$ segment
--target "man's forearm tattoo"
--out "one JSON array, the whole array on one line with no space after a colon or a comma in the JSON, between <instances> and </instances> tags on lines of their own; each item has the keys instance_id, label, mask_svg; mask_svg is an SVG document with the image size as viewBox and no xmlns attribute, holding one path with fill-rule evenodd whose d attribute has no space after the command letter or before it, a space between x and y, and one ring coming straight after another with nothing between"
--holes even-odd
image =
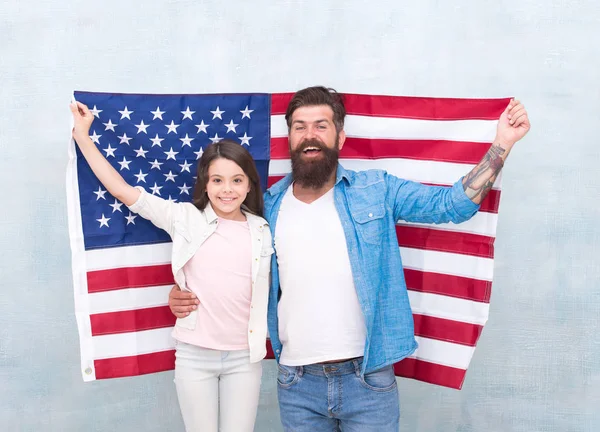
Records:
<instances>
[{"instance_id":1,"label":"man's forearm tattoo","mask_svg":"<svg viewBox=\"0 0 600 432\"><path fill-rule=\"evenodd\" d=\"M504 162L502 158L506 150L497 145L492 145L481 161L463 180L463 187L467 196L474 202L478 204L482 201L491 189L498 174L503 167Z\"/></svg>"}]
</instances>

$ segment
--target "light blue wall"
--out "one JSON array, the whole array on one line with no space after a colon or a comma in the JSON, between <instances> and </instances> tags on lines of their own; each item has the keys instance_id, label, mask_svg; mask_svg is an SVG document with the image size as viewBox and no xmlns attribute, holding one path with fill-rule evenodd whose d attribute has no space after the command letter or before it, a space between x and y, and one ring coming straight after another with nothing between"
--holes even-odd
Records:
<instances>
[{"instance_id":1,"label":"light blue wall","mask_svg":"<svg viewBox=\"0 0 600 432\"><path fill-rule=\"evenodd\" d=\"M598 124L600 114L600 8L595 1L422 0L408 4L397 0L343 1L150 1L146 2L33 0L26 2L4 2L0 9L0 178L2 209L0 232L2 291L0 298L0 431L182 431L171 373L104 382L83 383L79 373L79 349L74 315L65 195L66 142L69 136L68 98L72 89L132 92L285 92L320 83L348 92L469 97L518 95L529 109L533 126L531 133L516 147L507 163L496 247L496 271L490 316L462 391L442 389L416 382L400 381L403 431L600 431L600 228L600 155ZM266 369L257 431L280 431L272 363Z\"/></svg>"}]
</instances>

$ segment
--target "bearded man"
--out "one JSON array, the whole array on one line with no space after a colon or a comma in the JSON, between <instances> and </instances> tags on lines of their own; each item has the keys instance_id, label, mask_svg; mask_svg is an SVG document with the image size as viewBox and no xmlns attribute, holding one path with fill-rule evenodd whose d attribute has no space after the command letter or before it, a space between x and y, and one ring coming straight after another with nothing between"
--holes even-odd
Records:
<instances>
[{"instance_id":1,"label":"bearded man","mask_svg":"<svg viewBox=\"0 0 600 432\"><path fill-rule=\"evenodd\" d=\"M341 95L324 87L310 87L297 92L290 102L286 113L292 173L271 187L264 195L265 215L273 235L275 252L272 259L268 322L270 338L278 365L278 396L283 430L296 432L345 431L373 432L398 431L400 414L398 393L393 364L410 355L417 347L414 334L413 321L394 224L399 220L423 223L460 223L472 217L489 191L513 145L527 133L530 127L526 109L517 101L512 100L499 119L496 137L489 151L472 171L449 188L424 185L395 177L382 170L349 171L337 162L345 141L344 122L346 113ZM193 294L180 291L174 286L168 303L176 316L183 317L195 308Z\"/></svg>"}]
</instances>

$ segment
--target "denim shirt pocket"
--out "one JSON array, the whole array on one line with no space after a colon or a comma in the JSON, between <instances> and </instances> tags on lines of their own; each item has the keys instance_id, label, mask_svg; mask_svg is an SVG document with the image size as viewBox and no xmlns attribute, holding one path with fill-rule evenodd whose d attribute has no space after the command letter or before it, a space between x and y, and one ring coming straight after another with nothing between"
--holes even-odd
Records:
<instances>
[{"instance_id":1,"label":"denim shirt pocket","mask_svg":"<svg viewBox=\"0 0 600 432\"><path fill-rule=\"evenodd\" d=\"M355 223L356 229L361 239L367 243L380 245L384 231L385 211L383 204L375 204L370 206L355 210L351 210L351 215Z\"/></svg>"}]
</instances>

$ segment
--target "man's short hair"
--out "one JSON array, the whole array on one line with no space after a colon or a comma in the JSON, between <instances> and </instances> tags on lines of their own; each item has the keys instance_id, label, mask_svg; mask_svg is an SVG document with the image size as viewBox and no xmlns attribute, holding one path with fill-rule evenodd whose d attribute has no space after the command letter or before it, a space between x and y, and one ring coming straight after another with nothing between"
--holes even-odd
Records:
<instances>
[{"instance_id":1,"label":"man's short hair","mask_svg":"<svg viewBox=\"0 0 600 432\"><path fill-rule=\"evenodd\" d=\"M333 110L333 121L338 133L343 129L346 112L342 95L331 88L327 88L322 86L315 86L303 89L296 92L288 105L285 117L289 129L291 126L292 116L295 110L301 107L310 106L327 105Z\"/></svg>"}]
</instances>

